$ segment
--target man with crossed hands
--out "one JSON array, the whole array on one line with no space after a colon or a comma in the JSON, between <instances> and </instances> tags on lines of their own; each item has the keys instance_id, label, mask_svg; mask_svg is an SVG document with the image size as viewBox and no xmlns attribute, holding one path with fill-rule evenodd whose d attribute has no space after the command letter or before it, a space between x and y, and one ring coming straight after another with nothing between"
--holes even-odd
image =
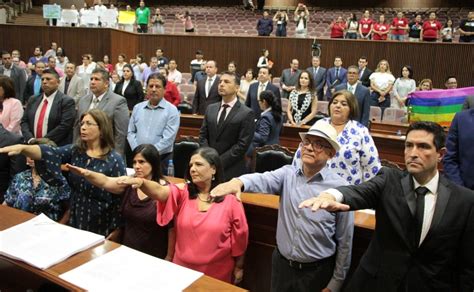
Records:
<instances>
[{"instance_id":1,"label":"man with crossed hands","mask_svg":"<svg viewBox=\"0 0 474 292\"><path fill-rule=\"evenodd\" d=\"M321 209L332 211L345 211L372 208L376 211L376 228L370 244L346 289L351 292L364 291L404 292L437 291L474 291L474 192L451 182L438 172L437 166L445 154L445 134L442 127L432 122L416 122L408 127L404 153L407 172L385 167L371 180L356 186L345 186L327 190L314 197L301 203L299 208L310 207L314 211Z\"/></svg>"}]
</instances>

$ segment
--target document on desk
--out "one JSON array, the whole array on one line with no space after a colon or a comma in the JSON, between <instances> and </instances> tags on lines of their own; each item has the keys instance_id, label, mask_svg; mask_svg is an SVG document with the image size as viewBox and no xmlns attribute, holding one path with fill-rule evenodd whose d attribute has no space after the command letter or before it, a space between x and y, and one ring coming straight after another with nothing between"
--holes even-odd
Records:
<instances>
[{"instance_id":1,"label":"document on desk","mask_svg":"<svg viewBox=\"0 0 474 292\"><path fill-rule=\"evenodd\" d=\"M121 246L116 249L92 260L72 270L60 275L61 278L73 284L89 291L166 291L168 292L181 291L201 277L204 274L146 254L124 246Z\"/></svg>"},{"instance_id":2,"label":"document on desk","mask_svg":"<svg viewBox=\"0 0 474 292\"><path fill-rule=\"evenodd\" d=\"M79 252L87 249L105 240L104 236L81 230L57 223L49 218L45 215L41 214L27 221L0 232L0 254L4 256L22 261L41 269L46 269L58 263Z\"/></svg>"}]
</instances>

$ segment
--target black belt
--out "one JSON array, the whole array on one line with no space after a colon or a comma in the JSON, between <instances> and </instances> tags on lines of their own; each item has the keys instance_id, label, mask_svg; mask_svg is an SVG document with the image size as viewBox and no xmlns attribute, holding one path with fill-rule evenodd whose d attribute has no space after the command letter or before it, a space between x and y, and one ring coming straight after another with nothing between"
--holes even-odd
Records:
<instances>
[{"instance_id":1,"label":"black belt","mask_svg":"<svg viewBox=\"0 0 474 292\"><path fill-rule=\"evenodd\" d=\"M279 252L278 248L275 249L277 253L283 260L287 262L290 267L300 270L313 269L318 267L329 262L334 259L334 256L333 256L316 261L313 262L303 263L287 259Z\"/></svg>"}]
</instances>

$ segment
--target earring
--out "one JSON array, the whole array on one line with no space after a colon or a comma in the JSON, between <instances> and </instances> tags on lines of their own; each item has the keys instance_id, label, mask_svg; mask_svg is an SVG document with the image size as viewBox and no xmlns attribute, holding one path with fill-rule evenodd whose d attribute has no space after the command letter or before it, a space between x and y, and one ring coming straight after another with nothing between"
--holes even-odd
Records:
<instances>
[{"instance_id":1,"label":"earring","mask_svg":"<svg viewBox=\"0 0 474 292\"><path fill-rule=\"evenodd\" d=\"M214 173L212 176L212 179L210 180L214 181L215 179Z\"/></svg>"}]
</instances>

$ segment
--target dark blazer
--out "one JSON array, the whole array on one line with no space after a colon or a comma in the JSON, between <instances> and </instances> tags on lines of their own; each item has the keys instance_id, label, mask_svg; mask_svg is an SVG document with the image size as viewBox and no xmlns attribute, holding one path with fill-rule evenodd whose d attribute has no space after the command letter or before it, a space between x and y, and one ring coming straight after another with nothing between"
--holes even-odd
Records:
<instances>
[{"instance_id":1,"label":"dark blazer","mask_svg":"<svg viewBox=\"0 0 474 292\"><path fill-rule=\"evenodd\" d=\"M282 116L280 121L276 122L271 112L266 112L257 119L254 136L251 144L247 153L247 156L251 156L255 148L267 145L279 144L279 139L282 126Z\"/></svg>"},{"instance_id":2,"label":"dark blazer","mask_svg":"<svg viewBox=\"0 0 474 292\"><path fill-rule=\"evenodd\" d=\"M467 96L465 100L463 105L463 109L469 109L474 108L474 96Z\"/></svg>"},{"instance_id":3,"label":"dark blazer","mask_svg":"<svg viewBox=\"0 0 474 292\"><path fill-rule=\"evenodd\" d=\"M447 138L446 145L447 151L444 157L443 164L444 173L449 179L458 184L474 190L474 155L472 147L474 144L474 137L473 133L474 125L474 108L457 113L452 121Z\"/></svg>"},{"instance_id":4,"label":"dark blazer","mask_svg":"<svg viewBox=\"0 0 474 292\"><path fill-rule=\"evenodd\" d=\"M296 70L292 75L291 72L291 68L287 68L282 71L282 74L280 78L280 83L281 85L285 84L287 86L296 86L298 83L298 77L301 72L301 70ZM289 94L290 93L282 89L282 97L284 98L288 98Z\"/></svg>"},{"instance_id":5,"label":"dark blazer","mask_svg":"<svg viewBox=\"0 0 474 292\"><path fill-rule=\"evenodd\" d=\"M338 78L336 78L336 69L337 68L333 67L327 70L326 75L326 80L327 90L326 95L329 99L330 98L332 94L330 89L333 88L338 85L347 82L347 70L341 66L339 71Z\"/></svg>"},{"instance_id":6,"label":"dark blazer","mask_svg":"<svg viewBox=\"0 0 474 292\"><path fill-rule=\"evenodd\" d=\"M10 182L14 175L26 169L25 157L21 155L8 156L8 154L0 154L0 205L4 199L4 194L8 188ZM23 141L22 137L6 130L0 122L0 148L17 144L21 144Z\"/></svg>"},{"instance_id":7,"label":"dark blazer","mask_svg":"<svg viewBox=\"0 0 474 292\"><path fill-rule=\"evenodd\" d=\"M406 291L412 292L445 291L473 291L474 284L474 192L451 182L440 174L440 177L434 215L428 233L420 246L415 238L416 230L415 216L416 202L412 176L405 172L395 169L383 167L376 177L360 185L336 188L344 194L344 202L353 210L375 208L377 225L368 248L361 260L359 265L347 287L347 291L383 291L387 292Z\"/></svg>"},{"instance_id":8,"label":"dark blazer","mask_svg":"<svg viewBox=\"0 0 474 292\"><path fill-rule=\"evenodd\" d=\"M247 96L245 103L246 106L251 108L254 112L254 115L258 118L261 112L262 112L259 106L258 101L258 94L259 82L254 82L256 83L251 84L248 91ZM274 93L275 97L276 97L276 101L280 106L281 108L281 98L280 91L278 87L274 85L269 81L266 86L264 90L269 90Z\"/></svg>"},{"instance_id":9,"label":"dark blazer","mask_svg":"<svg viewBox=\"0 0 474 292\"><path fill-rule=\"evenodd\" d=\"M365 69L362 75L359 79L363 85L369 88L370 88L370 81L369 76L374 72L368 68L365 68Z\"/></svg>"},{"instance_id":10,"label":"dark blazer","mask_svg":"<svg viewBox=\"0 0 474 292\"><path fill-rule=\"evenodd\" d=\"M370 108L370 90L359 82L356 87L355 94L356 97L358 102L359 111L359 115L357 119L360 123L367 127L368 127L369 122ZM336 92L337 91L342 90L347 90L347 83L343 83L335 87Z\"/></svg>"},{"instance_id":11,"label":"dark blazer","mask_svg":"<svg viewBox=\"0 0 474 292\"><path fill-rule=\"evenodd\" d=\"M210 104L207 109L204 118L200 131L200 136L199 138L201 146L208 146L216 149L220 155L224 170L224 175L226 180L243 175L246 171L245 154L253 138L255 130L254 115L252 110L237 101L228 114L222 126L218 127L217 122L217 117L222 103Z\"/></svg>"},{"instance_id":12,"label":"dark blazer","mask_svg":"<svg viewBox=\"0 0 474 292\"><path fill-rule=\"evenodd\" d=\"M313 79L313 81L315 88L317 94L318 100L323 100L324 94L324 86L326 82L326 72L327 72L326 68L319 66L319 68L317 71L316 75L314 75L314 71L317 69L314 67L308 67L306 71L310 72Z\"/></svg>"},{"instance_id":13,"label":"dark blazer","mask_svg":"<svg viewBox=\"0 0 474 292\"><path fill-rule=\"evenodd\" d=\"M114 132L115 150L124 157L126 140L129 121L129 112L125 98L108 90L99 103L97 108L105 112L110 119L111 119ZM81 115L89 110L93 98L92 93L90 93L80 99L77 108L77 118L74 124L74 141L76 141L79 136L80 125L79 124Z\"/></svg>"},{"instance_id":14,"label":"dark blazer","mask_svg":"<svg viewBox=\"0 0 474 292\"><path fill-rule=\"evenodd\" d=\"M206 97L206 93L205 86L208 78L207 77L203 79L198 81L197 84L195 94L193 100L193 113L197 114L204 115L208 106L213 103L220 102L222 98L218 93L218 86L220 78L216 74L215 77L216 79L213 84L209 91L209 96Z\"/></svg>"},{"instance_id":15,"label":"dark blazer","mask_svg":"<svg viewBox=\"0 0 474 292\"><path fill-rule=\"evenodd\" d=\"M124 94L122 94L122 90L124 82L123 79L117 83L113 92L124 97L127 101L127 105L129 110L132 111L134 106L144 100L144 95L142 83L134 79L132 80L131 80L124 92Z\"/></svg>"},{"instance_id":16,"label":"dark blazer","mask_svg":"<svg viewBox=\"0 0 474 292\"><path fill-rule=\"evenodd\" d=\"M48 119L48 125L47 134L42 136L55 142L59 146L71 144L73 135L72 132L73 127L76 116L75 103L73 99L58 90L52 104ZM21 131L26 142L32 138L35 138L34 120L36 112L41 109L39 107L43 98L43 94L32 97L28 103L24 112L21 122Z\"/></svg>"},{"instance_id":17,"label":"dark blazer","mask_svg":"<svg viewBox=\"0 0 474 292\"><path fill-rule=\"evenodd\" d=\"M36 76L36 74L34 74L29 77L26 82L25 88L23 92L23 96L22 100L23 104L27 104L31 96L32 98L34 94L34 83ZM43 93L42 87L40 85L40 93Z\"/></svg>"},{"instance_id":18,"label":"dark blazer","mask_svg":"<svg viewBox=\"0 0 474 292\"><path fill-rule=\"evenodd\" d=\"M23 104L24 102L23 98L24 94L24 91L26 86L27 76L25 70L16 66L12 64L10 78L13 78L12 79L14 83L15 94L15 98L19 99ZM2 66L0 66L0 75L4 75L4 71L6 69Z\"/></svg>"}]
</instances>

